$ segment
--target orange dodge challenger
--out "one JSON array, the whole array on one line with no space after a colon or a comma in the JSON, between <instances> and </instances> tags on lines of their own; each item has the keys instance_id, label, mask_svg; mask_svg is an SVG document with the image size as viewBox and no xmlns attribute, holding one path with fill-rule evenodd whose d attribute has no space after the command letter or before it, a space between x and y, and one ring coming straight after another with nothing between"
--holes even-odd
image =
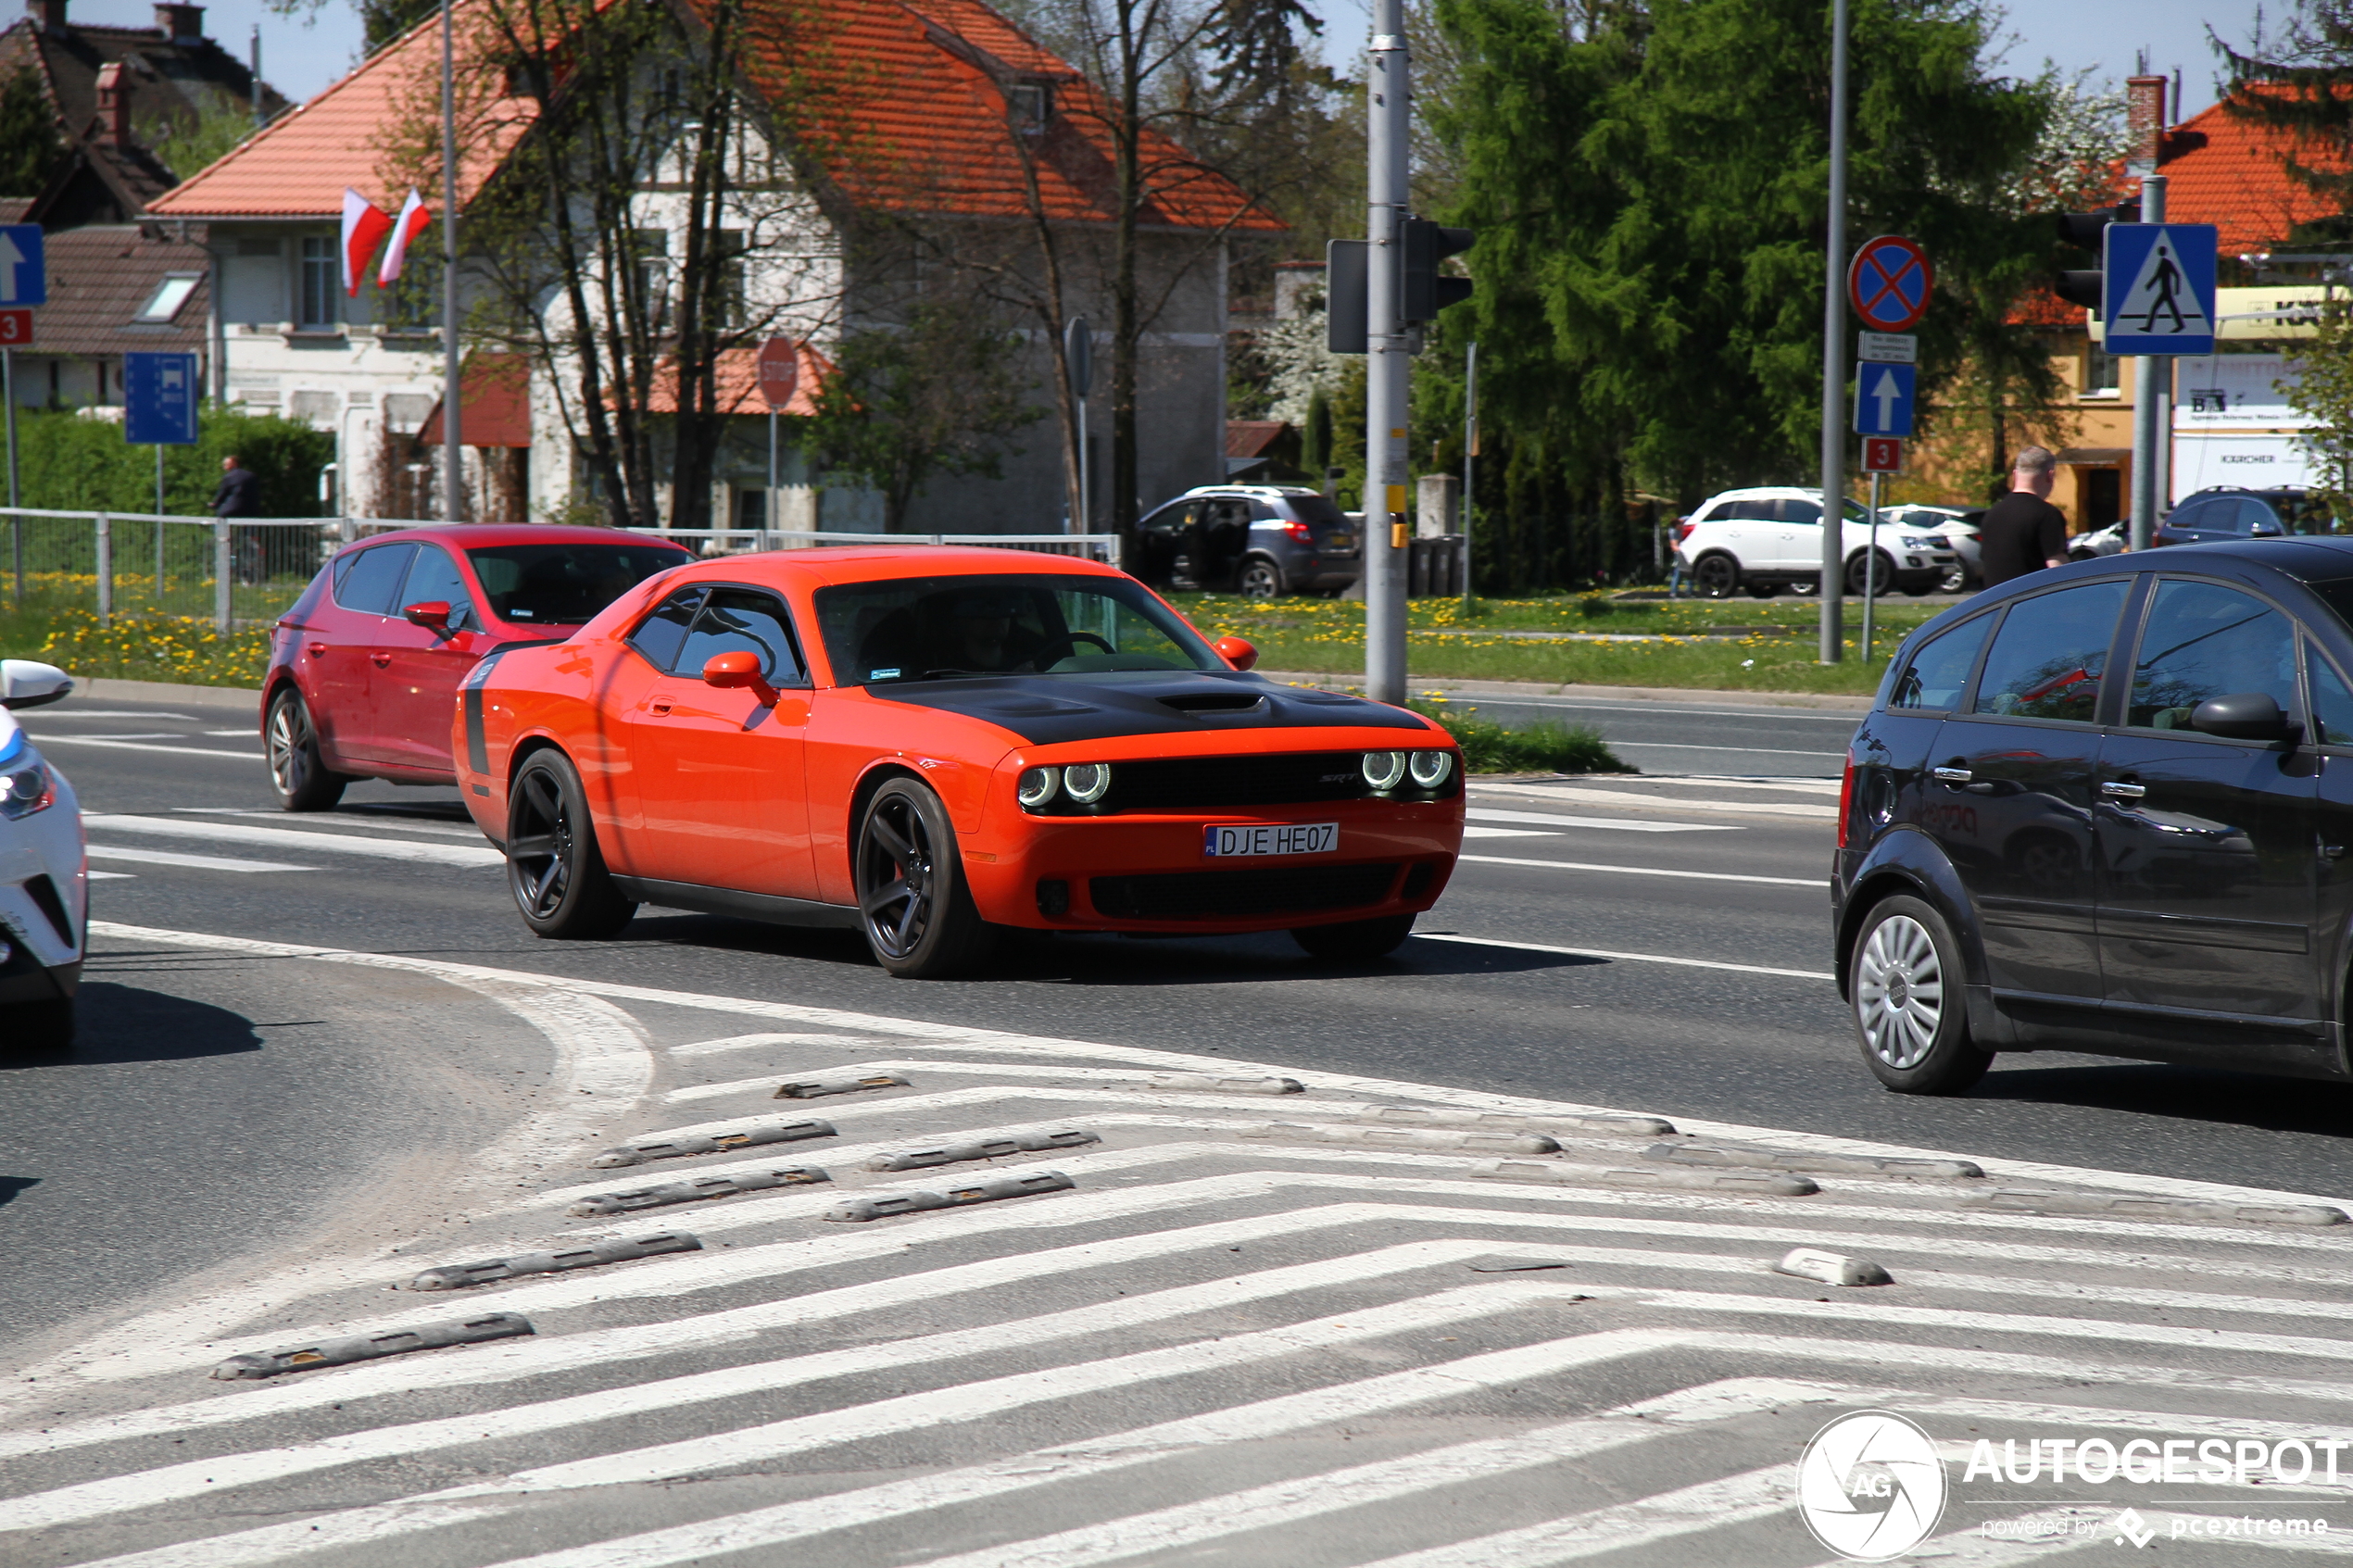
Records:
<instances>
[{"instance_id":1,"label":"orange dodge challenger","mask_svg":"<svg viewBox=\"0 0 2353 1568\"><path fill-rule=\"evenodd\" d=\"M562 643L513 646L484 657L459 691L452 747L467 807L508 859L509 881L524 922L542 937L597 938L619 931L640 902L788 923L860 928L882 966L898 976L932 977L970 968L1001 928L1202 935L1284 929L1317 956L1373 956L1394 949L1443 891L1460 849L1464 814L1460 756L1445 731L1411 712L1342 695L1289 687L1246 672L1256 653L1238 638L1210 646L1181 616L1125 572L1066 558L976 547L855 547L797 550L701 561L648 578Z\"/></svg>"}]
</instances>

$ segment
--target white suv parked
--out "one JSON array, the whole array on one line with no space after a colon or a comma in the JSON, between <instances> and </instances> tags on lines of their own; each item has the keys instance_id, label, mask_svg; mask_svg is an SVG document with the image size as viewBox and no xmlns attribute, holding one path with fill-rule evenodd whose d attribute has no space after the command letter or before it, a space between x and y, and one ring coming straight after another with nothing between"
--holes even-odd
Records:
<instances>
[{"instance_id":1,"label":"white suv parked","mask_svg":"<svg viewBox=\"0 0 2353 1568\"><path fill-rule=\"evenodd\" d=\"M1769 597L1786 587L1814 592L1821 576L1820 490L1783 486L1744 488L1719 493L1692 513L1677 531L1677 562L1705 597L1726 597L1743 588L1755 597ZM1876 583L1881 593L1894 588L1913 596L1931 594L1958 567L1958 558L1943 534L1914 530L1888 521L1883 508ZM1852 500L1844 501L1843 592L1864 593L1871 533L1867 509Z\"/></svg>"}]
</instances>

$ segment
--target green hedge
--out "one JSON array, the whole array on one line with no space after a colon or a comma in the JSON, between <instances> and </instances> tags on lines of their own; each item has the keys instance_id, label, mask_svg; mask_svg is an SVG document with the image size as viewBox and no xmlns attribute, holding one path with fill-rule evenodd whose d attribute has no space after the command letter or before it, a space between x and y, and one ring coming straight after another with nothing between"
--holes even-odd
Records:
<instances>
[{"instance_id":1,"label":"green hedge","mask_svg":"<svg viewBox=\"0 0 2353 1568\"><path fill-rule=\"evenodd\" d=\"M260 478L260 516L290 519L321 515L318 500L320 472L334 457L334 437L301 422L208 402L200 408L197 444L165 448L165 512L175 515L208 515L224 456L233 453ZM18 410L20 505L48 509L150 512L155 505L154 447L128 444L121 423L82 417L72 410Z\"/></svg>"}]
</instances>

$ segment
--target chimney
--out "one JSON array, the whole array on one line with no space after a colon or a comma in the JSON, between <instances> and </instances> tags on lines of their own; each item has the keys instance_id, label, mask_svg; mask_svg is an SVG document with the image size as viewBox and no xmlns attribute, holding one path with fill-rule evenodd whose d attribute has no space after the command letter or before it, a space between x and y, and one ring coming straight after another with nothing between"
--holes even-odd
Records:
<instances>
[{"instance_id":1,"label":"chimney","mask_svg":"<svg viewBox=\"0 0 2353 1568\"><path fill-rule=\"evenodd\" d=\"M63 36L67 27L67 0L27 0L26 14L40 28L54 36Z\"/></svg>"},{"instance_id":2,"label":"chimney","mask_svg":"<svg viewBox=\"0 0 2353 1568\"><path fill-rule=\"evenodd\" d=\"M182 45L198 44L203 41L203 6L160 1L153 6L157 28L170 43Z\"/></svg>"},{"instance_id":3,"label":"chimney","mask_svg":"<svg viewBox=\"0 0 2353 1568\"><path fill-rule=\"evenodd\" d=\"M2169 77L2144 72L2128 79L2128 171L2138 175L2157 172L2167 125L2167 96L2171 82Z\"/></svg>"},{"instance_id":4,"label":"chimney","mask_svg":"<svg viewBox=\"0 0 2353 1568\"><path fill-rule=\"evenodd\" d=\"M108 63L100 69L95 80L97 112L94 139L102 145L126 146L132 144L129 111L130 92L124 67L120 61Z\"/></svg>"}]
</instances>

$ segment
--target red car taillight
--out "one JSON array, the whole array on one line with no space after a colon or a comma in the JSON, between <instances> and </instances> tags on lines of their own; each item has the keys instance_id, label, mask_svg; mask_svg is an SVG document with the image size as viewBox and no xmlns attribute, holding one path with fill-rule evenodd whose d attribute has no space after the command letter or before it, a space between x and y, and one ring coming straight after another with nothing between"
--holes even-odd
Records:
<instances>
[{"instance_id":1,"label":"red car taillight","mask_svg":"<svg viewBox=\"0 0 2353 1568\"><path fill-rule=\"evenodd\" d=\"M1286 533L1292 539L1302 543L1313 544L1312 531L1309 525L1302 521L1294 521L1287 524Z\"/></svg>"},{"instance_id":2,"label":"red car taillight","mask_svg":"<svg viewBox=\"0 0 2353 1568\"><path fill-rule=\"evenodd\" d=\"M1841 787L1837 841L1838 847L1844 848L1848 843L1849 819L1853 803L1855 781L1855 765L1851 757L1845 762Z\"/></svg>"},{"instance_id":3,"label":"red car taillight","mask_svg":"<svg viewBox=\"0 0 2353 1568\"><path fill-rule=\"evenodd\" d=\"M1696 524L1689 520L1677 522L1674 542L1679 546L1685 542L1695 528Z\"/></svg>"}]
</instances>

